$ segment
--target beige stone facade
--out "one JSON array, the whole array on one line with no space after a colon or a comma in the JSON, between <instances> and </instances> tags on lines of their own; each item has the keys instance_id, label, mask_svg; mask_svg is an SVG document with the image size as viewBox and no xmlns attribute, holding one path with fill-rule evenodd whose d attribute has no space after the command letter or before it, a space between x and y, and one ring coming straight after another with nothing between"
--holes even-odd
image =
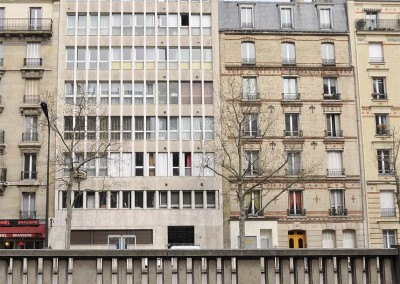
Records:
<instances>
[{"instance_id":1,"label":"beige stone facade","mask_svg":"<svg viewBox=\"0 0 400 284\"><path fill-rule=\"evenodd\" d=\"M393 161L394 155L392 139L398 140L399 108L400 103L398 95L400 67L398 63L400 32L398 17L400 13L400 4L396 1L348 1L349 13L349 27L351 32L352 52L353 63L356 67L358 95L362 128L362 143L364 164L363 169L365 180L363 185L366 195L368 230L368 242L370 247L387 247L398 242L398 235L399 225L395 181L393 175Z\"/></svg>"},{"instance_id":2,"label":"beige stone facade","mask_svg":"<svg viewBox=\"0 0 400 284\"><path fill-rule=\"evenodd\" d=\"M1 227L0 248L42 248L45 235L46 172L47 150L47 127L44 123L45 119L39 105L41 101L46 99L46 94L54 93L56 89L57 73L57 53L58 1L1 1L0 6L0 90L0 199L0 219L10 222L11 226L7 228ZM53 200L54 184L50 184L50 217L54 216ZM29 223L34 226L25 226Z\"/></svg>"}]
</instances>

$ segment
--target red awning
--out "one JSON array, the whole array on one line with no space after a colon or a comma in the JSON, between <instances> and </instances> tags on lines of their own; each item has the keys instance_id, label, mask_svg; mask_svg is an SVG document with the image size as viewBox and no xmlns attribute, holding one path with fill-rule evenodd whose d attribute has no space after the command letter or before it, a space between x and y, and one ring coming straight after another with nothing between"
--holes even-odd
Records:
<instances>
[{"instance_id":1,"label":"red awning","mask_svg":"<svg viewBox=\"0 0 400 284\"><path fill-rule=\"evenodd\" d=\"M0 227L0 238L14 238L18 239L23 238L44 238L45 236L45 225L41 225L37 226L21 226Z\"/></svg>"}]
</instances>

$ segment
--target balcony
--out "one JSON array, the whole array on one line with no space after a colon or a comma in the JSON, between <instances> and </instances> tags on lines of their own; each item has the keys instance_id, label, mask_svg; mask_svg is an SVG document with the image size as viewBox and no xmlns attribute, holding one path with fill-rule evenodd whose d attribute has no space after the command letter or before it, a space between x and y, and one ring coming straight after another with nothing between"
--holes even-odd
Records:
<instances>
[{"instance_id":1,"label":"balcony","mask_svg":"<svg viewBox=\"0 0 400 284\"><path fill-rule=\"evenodd\" d=\"M287 209L287 215L290 216L305 216L306 214L306 209Z\"/></svg>"},{"instance_id":2,"label":"balcony","mask_svg":"<svg viewBox=\"0 0 400 284\"><path fill-rule=\"evenodd\" d=\"M347 209L338 207L339 208L333 208L329 209L329 215L332 216L347 216L348 212L347 214Z\"/></svg>"},{"instance_id":3,"label":"balcony","mask_svg":"<svg viewBox=\"0 0 400 284\"><path fill-rule=\"evenodd\" d=\"M369 60L370 63L384 63L384 58L382 57L370 57Z\"/></svg>"},{"instance_id":4,"label":"balcony","mask_svg":"<svg viewBox=\"0 0 400 284\"><path fill-rule=\"evenodd\" d=\"M0 130L0 144L4 144L5 138L5 131L4 130Z\"/></svg>"},{"instance_id":5,"label":"balcony","mask_svg":"<svg viewBox=\"0 0 400 284\"><path fill-rule=\"evenodd\" d=\"M256 59L254 58L242 58L242 65L255 65L256 63Z\"/></svg>"},{"instance_id":6,"label":"balcony","mask_svg":"<svg viewBox=\"0 0 400 284\"><path fill-rule=\"evenodd\" d=\"M341 95L340 93L337 93L333 94L323 94L323 100L341 100Z\"/></svg>"},{"instance_id":7,"label":"balcony","mask_svg":"<svg viewBox=\"0 0 400 284\"><path fill-rule=\"evenodd\" d=\"M7 168L0 168L0 195L3 195L3 193L7 185Z\"/></svg>"},{"instance_id":8,"label":"balcony","mask_svg":"<svg viewBox=\"0 0 400 284\"><path fill-rule=\"evenodd\" d=\"M325 138L343 138L343 131L341 130L326 130L324 131L325 135Z\"/></svg>"},{"instance_id":9,"label":"balcony","mask_svg":"<svg viewBox=\"0 0 400 284\"><path fill-rule=\"evenodd\" d=\"M259 102L260 100L260 94L258 93L242 93L242 98L241 96L242 101L247 102Z\"/></svg>"},{"instance_id":10,"label":"balcony","mask_svg":"<svg viewBox=\"0 0 400 284\"><path fill-rule=\"evenodd\" d=\"M330 177L338 177L345 176L345 169L327 169L327 176Z\"/></svg>"},{"instance_id":11,"label":"balcony","mask_svg":"<svg viewBox=\"0 0 400 284\"><path fill-rule=\"evenodd\" d=\"M296 58L282 58L282 65L296 65Z\"/></svg>"},{"instance_id":12,"label":"balcony","mask_svg":"<svg viewBox=\"0 0 400 284\"><path fill-rule=\"evenodd\" d=\"M22 78L25 79L42 79L43 77L44 69L42 65L42 58L24 58L23 64L23 68L21 69L22 73Z\"/></svg>"},{"instance_id":13,"label":"balcony","mask_svg":"<svg viewBox=\"0 0 400 284\"><path fill-rule=\"evenodd\" d=\"M20 211L20 219L36 219L36 211Z\"/></svg>"},{"instance_id":14,"label":"balcony","mask_svg":"<svg viewBox=\"0 0 400 284\"><path fill-rule=\"evenodd\" d=\"M303 135L302 130L284 130L283 134L285 138L286 137L302 137Z\"/></svg>"},{"instance_id":15,"label":"balcony","mask_svg":"<svg viewBox=\"0 0 400 284\"><path fill-rule=\"evenodd\" d=\"M384 217L395 217L396 215L396 209L394 208L381 208L381 216Z\"/></svg>"},{"instance_id":16,"label":"balcony","mask_svg":"<svg viewBox=\"0 0 400 284\"><path fill-rule=\"evenodd\" d=\"M38 142L38 132L34 131L35 132L30 131L32 132L26 132L22 133L22 142Z\"/></svg>"},{"instance_id":17,"label":"balcony","mask_svg":"<svg viewBox=\"0 0 400 284\"><path fill-rule=\"evenodd\" d=\"M241 24L241 28L244 29L252 29L253 27L253 23L251 22L242 22Z\"/></svg>"},{"instance_id":18,"label":"balcony","mask_svg":"<svg viewBox=\"0 0 400 284\"><path fill-rule=\"evenodd\" d=\"M21 115L25 115L36 116L40 115L40 109L41 111L40 102L40 96L36 95L25 95L24 94L22 103L20 106L20 111Z\"/></svg>"},{"instance_id":19,"label":"balcony","mask_svg":"<svg viewBox=\"0 0 400 284\"><path fill-rule=\"evenodd\" d=\"M400 21L397 19L379 19L375 20L369 19L359 19L357 20L356 21L356 30L361 31L399 31L400 29Z\"/></svg>"},{"instance_id":20,"label":"balcony","mask_svg":"<svg viewBox=\"0 0 400 284\"><path fill-rule=\"evenodd\" d=\"M384 124L379 124L378 126L377 124L376 131L376 135L381 136L390 136L390 130L388 126Z\"/></svg>"},{"instance_id":21,"label":"balcony","mask_svg":"<svg viewBox=\"0 0 400 284\"><path fill-rule=\"evenodd\" d=\"M243 138L262 138L261 135L261 131L257 129L255 130L243 130L242 132Z\"/></svg>"},{"instance_id":22,"label":"balcony","mask_svg":"<svg viewBox=\"0 0 400 284\"><path fill-rule=\"evenodd\" d=\"M52 19L46 18L32 18L34 19L26 18L5 18L0 20L0 36L12 36L10 35L18 36L25 36L40 35L44 37L50 37L52 34Z\"/></svg>"},{"instance_id":23,"label":"balcony","mask_svg":"<svg viewBox=\"0 0 400 284\"><path fill-rule=\"evenodd\" d=\"M35 171L21 171L21 180L36 180L37 178L37 172Z\"/></svg>"},{"instance_id":24,"label":"balcony","mask_svg":"<svg viewBox=\"0 0 400 284\"><path fill-rule=\"evenodd\" d=\"M284 29L289 29L293 28L292 23L290 22L288 23L281 23L281 28Z\"/></svg>"},{"instance_id":25,"label":"balcony","mask_svg":"<svg viewBox=\"0 0 400 284\"><path fill-rule=\"evenodd\" d=\"M2 102L2 95L0 95L0 113L2 113L4 108L4 106Z\"/></svg>"},{"instance_id":26,"label":"balcony","mask_svg":"<svg viewBox=\"0 0 400 284\"><path fill-rule=\"evenodd\" d=\"M371 95L373 100L387 100L387 94L385 93L372 93Z\"/></svg>"},{"instance_id":27,"label":"balcony","mask_svg":"<svg viewBox=\"0 0 400 284\"><path fill-rule=\"evenodd\" d=\"M38 68L42 67L42 58L24 58L23 66L29 68Z\"/></svg>"},{"instance_id":28,"label":"balcony","mask_svg":"<svg viewBox=\"0 0 400 284\"><path fill-rule=\"evenodd\" d=\"M322 65L325 65L323 66L327 65L327 66L331 65L335 65L336 63L335 64L335 59L322 59Z\"/></svg>"},{"instance_id":29,"label":"balcony","mask_svg":"<svg viewBox=\"0 0 400 284\"><path fill-rule=\"evenodd\" d=\"M300 93L282 93L282 100L285 101L300 101Z\"/></svg>"},{"instance_id":30,"label":"balcony","mask_svg":"<svg viewBox=\"0 0 400 284\"><path fill-rule=\"evenodd\" d=\"M303 171L303 169L298 169L288 168L286 171L287 176L298 176L302 175Z\"/></svg>"}]
</instances>

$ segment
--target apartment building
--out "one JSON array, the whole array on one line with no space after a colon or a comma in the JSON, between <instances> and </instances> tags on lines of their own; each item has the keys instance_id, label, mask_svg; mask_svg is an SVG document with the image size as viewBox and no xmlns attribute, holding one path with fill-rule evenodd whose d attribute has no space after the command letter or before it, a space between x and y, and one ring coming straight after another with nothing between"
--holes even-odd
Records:
<instances>
[{"instance_id":1,"label":"apartment building","mask_svg":"<svg viewBox=\"0 0 400 284\"><path fill-rule=\"evenodd\" d=\"M358 101L360 107L364 166L362 171L366 178L363 186L366 193L366 197L368 228L368 242L370 247L390 247L390 245L398 243L399 215L396 196L395 173L395 166L399 161L395 157L397 151L394 142L398 143L399 139L398 125L400 121L398 112L400 104L398 93L400 87L399 79L400 67L398 63L398 50L400 42L400 27L399 23L400 7L399 1L348 1L349 21L349 26L351 34L353 61L356 67L358 96Z\"/></svg>"},{"instance_id":2,"label":"apartment building","mask_svg":"<svg viewBox=\"0 0 400 284\"><path fill-rule=\"evenodd\" d=\"M46 171L47 149L47 127L44 123L45 119L40 107L40 100L45 99L45 94L54 94L56 89L57 71L57 45L58 1L6 1L0 2L0 178L0 249L37 249L43 247L45 235ZM50 186L50 198L53 198L53 188ZM50 202L50 212L53 211L53 202Z\"/></svg>"},{"instance_id":3,"label":"apartment building","mask_svg":"<svg viewBox=\"0 0 400 284\"><path fill-rule=\"evenodd\" d=\"M345 1L335 0L329 1L227 1L219 0L221 73L221 93L229 93L234 99L221 101L222 109L234 102L243 110L244 120L242 141L248 180L254 184L263 179L262 170L267 173L279 160L283 168L262 183L245 199L248 216L246 220L246 248L282 247L303 248L364 247L363 196L360 185L360 176L354 72L351 60ZM234 187L226 182L223 192L230 198L224 202L231 205L224 211L225 229L224 246L238 248L239 232L238 226L239 207Z\"/></svg>"},{"instance_id":4,"label":"apartment building","mask_svg":"<svg viewBox=\"0 0 400 284\"><path fill-rule=\"evenodd\" d=\"M174 244L198 245L202 248L222 248L222 224L221 179L211 170L204 167L205 163L212 163L215 157L214 132L214 118L218 112L216 92L219 73L217 1L163 1L159 0L105 1L76 0L60 2L60 34L58 79L57 84L61 94L57 104L59 116L64 116L57 121L63 135L57 141L56 153L57 160L78 163L101 149L102 142L106 141L111 146L104 151L104 155L85 164L82 171L77 172L71 200L66 200L67 193L61 181L69 175L68 169L59 164L56 173L55 215L50 242L53 248L63 248L67 202L73 202L71 248L108 248L109 236L131 236L129 247L146 248L166 248ZM81 144L71 155L63 157L66 153L62 145L63 140L68 142L76 141ZM113 249L117 244L110 239Z\"/></svg>"}]
</instances>

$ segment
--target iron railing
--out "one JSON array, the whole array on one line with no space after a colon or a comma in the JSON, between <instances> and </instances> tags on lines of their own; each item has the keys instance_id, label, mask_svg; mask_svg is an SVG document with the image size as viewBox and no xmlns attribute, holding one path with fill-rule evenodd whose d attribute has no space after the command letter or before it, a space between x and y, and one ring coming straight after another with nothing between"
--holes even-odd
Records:
<instances>
[{"instance_id":1,"label":"iron railing","mask_svg":"<svg viewBox=\"0 0 400 284\"><path fill-rule=\"evenodd\" d=\"M25 142L38 142L38 132L34 131L36 132L26 132L22 133L22 141Z\"/></svg>"},{"instance_id":2,"label":"iron railing","mask_svg":"<svg viewBox=\"0 0 400 284\"><path fill-rule=\"evenodd\" d=\"M42 58L24 58L24 67L41 67L42 65Z\"/></svg>"},{"instance_id":3,"label":"iron railing","mask_svg":"<svg viewBox=\"0 0 400 284\"><path fill-rule=\"evenodd\" d=\"M289 168L286 170L287 175L290 176L300 176L303 172L305 170L301 169L297 169Z\"/></svg>"},{"instance_id":4,"label":"iron railing","mask_svg":"<svg viewBox=\"0 0 400 284\"><path fill-rule=\"evenodd\" d=\"M335 65L335 59L322 59L322 65Z\"/></svg>"},{"instance_id":5,"label":"iron railing","mask_svg":"<svg viewBox=\"0 0 400 284\"><path fill-rule=\"evenodd\" d=\"M20 211L20 219L36 219L36 211Z\"/></svg>"},{"instance_id":6,"label":"iron railing","mask_svg":"<svg viewBox=\"0 0 400 284\"><path fill-rule=\"evenodd\" d=\"M52 32L52 19L46 18L5 18L0 20L0 34L10 32Z\"/></svg>"},{"instance_id":7,"label":"iron railing","mask_svg":"<svg viewBox=\"0 0 400 284\"><path fill-rule=\"evenodd\" d=\"M333 94L323 94L323 100L341 100L341 95L340 93L337 93Z\"/></svg>"},{"instance_id":8,"label":"iron railing","mask_svg":"<svg viewBox=\"0 0 400 284\"><path fill-rule=\"evenodd\" d=\"M242 58L242 64L245 65L255 65L256 61L256 59L254 58Z\"/></svg>"},{"instance_id":9,"label":"iron railing","mask_svg":"<svg viewBox=\"0 0 400 284\"><path fill-rule=\"evenodd\" d=\"M24 95L23 98L23 103L26 104L35 104L35 105L40 103L40 96L38 95ZM39 105L38 106L39 108Z\"/></svg>"},{"instance_id":10,"label":"iron railing","mask_svg":"<svg viewBox=\"0 0 400 284\"><path fill-rule=\"evenodd\" d=\"M0 144L4 144L5 136L5 131L4 130L0 130Z\"/></svg>"},{"instance_id":11,"label":"iron railing","mask_svg":"<svg viewBox=\"0 0 400 284\"><path fill-rule=\"evenodd\" d=\"M302 137L303 135L302 130L284 130L283 133L285 137Z\"/></svg>"},{"instance_id":12,"label":"iron railing","mask_svg":"<svg viewBox=\"0 0 400 284\"><path fill-rule=\"evenodd\" d=\"M242 134L244 138L249 137L253 138L257 138L257 137L261 138L261 131L258 129L254 130L242 130Z\"/></svg>"},{"instance_id":13,"label":"iron railing","mask_svg":"<svg viewBox=\"0 0 400 284\"><path fill-rule=\"evenodd\" d=\"M35 171L21 171L21 180L36 180L37 178L37 172Z\"/></svg>"},{"instance_id":14,"label":"iron railing","mask_svg":"<svg viewBox=\"0 0 400 284\"><path fill-rule=\"evenodd\" d=\"M386 100L387 98L387 94L385 93L373 93L371 94L372 98L372 99L377 100Z\"/></svg>"},{"instance_id":15,"label":"iron railing","mask_svg":"<svg viewBox=\"0 0 400 284\"><path fill-rule=\"evenodd\" d=\"M356 30L373 31L396 31L400 30L400 23L399 19L378 19L374 20L370 19L359 19L357 20L356 21Z\"/></svg>"},{"instance_id":16,"label":"iron railing","mask_svg":"<svg viewBox=\"0 0 400 284\"><path fill-rule=\"evenodd\" d=\"M258 93L247 93L243 92L242 95L242 101L259 101L260 99L260 94Z\"/></svg>"},{"instance_id":17,"label":"iron railing","mask_svg":"<svg viewBox=\"0 0 400 284\"><path fill-rule=\"evenodd\" d=\"M296 101L300 100L300 93L282 93L282 100L287 101Z\"/></svg>"},{"instance_id":18,"label":"iron railing","mask_svg":"<svg viewBox=\"0 0 400 284\"><path fill-rule=\"evenodd\" d=\"M382 57L369 57L369 62L372 63L382 63L384 62L384 58Z\"/></svg>"},{"instance_id":19,"label":"iron railing","mask_svg":"<svg viewBox=\"0 0 400 284\"><path fill-rule=\"evenodd\" d=\"M384 217L395 217L396 215L396 209L394 208L381 208L381 216Z\"/></svg>"},{"instance_id":20,"label":"iron railing","mask_svg":"<svg viewBox=\"0 0 400 284\"><path fill-rule=\"evenodd\" d=\"M325 133L325 137L327 138L331 138L335 137L335 138L339 137L337 138L342 138L343 136L343 131L341 130L326 130L324 131Z\"/></svg>"},{"instance_id":21,"label":"iron railing","mask_svg":"<svg viewBox=\"0 0 400 284\"><path fill-rule=\"evenodd\" d=\"M287 209L287 215L290 216L302 216L306 215L306 209Z\"/></svg>"},{"instance_id":22,"label":"iron railing","mask_svg":"<svg viewBox=\"0 0 400 284\"><path fill-rule=\"evenodd\" d=\"M347 209L343 208L339 208L340 207L336 208L333 208L329 209L329 215L332 216L347 216L348 214Z\"/></svg>"},{"instance_id":23,"label":"iron railing","mask_svg":"<svg viewBox=\"0 0 400 284\"><path fill-rule=\"evenodd\" d=\"M282 58L282 65L296 65L296 58Z\"/></svg>"},{"instance_id":24,"label":"iron railing","mask_svg":"<svg viewBox=\"0 0 400 284\"><path fill-rule=\"evenodd\" d=\"M327 169L327 176L331 177L334 176L345 176L345 169Z\"/></svg>"}]
</instances>

